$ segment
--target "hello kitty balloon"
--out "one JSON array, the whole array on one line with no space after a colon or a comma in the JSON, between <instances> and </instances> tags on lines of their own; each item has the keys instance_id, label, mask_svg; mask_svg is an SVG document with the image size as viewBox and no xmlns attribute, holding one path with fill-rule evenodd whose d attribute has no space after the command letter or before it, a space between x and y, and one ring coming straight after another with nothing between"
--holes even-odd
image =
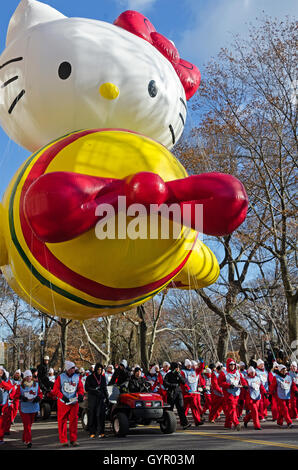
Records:
<instances>
[{"instance_id":1,"label":"hello kitty balloon","mask_svg":"<svg viewBox=\"0 0 298 470\"><path fill-rule=\"evenodd\" d=\"M34 153L22 164L6 191L0 207L0 267L9 284L19 295L39 311L68 318L83 319L123 312L151 298L174 280L176 288L202 288L215 282L219 274L219 266L213 253L199 240L195 219L196 204L204 204L204 233L216 236L231 233L244 221L247 208L247 197L242 184L233 177L216 173L188 176L182 165L168 150L177 142L183 130L186 117L186 103L199 87L200 73L196 67L181 58L174 44L157 31L147 18L133 10L122 13L113 24L88 19L67 18L53 8L34 0L22 0L9 23L6 48L0 57L0 72L2 103L0 107L0 124L12 139ZM169 208L174 202L180 213L186 214L182 225L172 216L158 216L157 229L167 217L170 227L178 226L178 237L158 235L151 237L152 220L146 212L141 218L118 209L119 198L146 209L152 204ZM105 219L101 210L108 205L113 211L106 223L118 229L117 237L99 236L98 223ZM128 228L134 224L133 236L128 236ZM137 224L141 226L142 234L136 230Z\"/></svg>"},{"instance_id":2,"label":"hello kitty balloon","mask_svg":"<svg viewBox=\"0 0 298 470\"><path fill-rule=\"evenodd\" d=\"M56 138L77 129L88 128L124 128L150 136L170 149L182 134L186 118L186 91L189 97L199 86L200 74L194 65L180 59L177 49L172 43L156 31L152 24L137 12L125 12L112 25L101 21L78 18L68 18L49 6L34 0L22 0L10 21L5 50L1 56L2 105L0 109L1 126L12 139L30 151L34 151Z\"/></svg>"}]
</instances>

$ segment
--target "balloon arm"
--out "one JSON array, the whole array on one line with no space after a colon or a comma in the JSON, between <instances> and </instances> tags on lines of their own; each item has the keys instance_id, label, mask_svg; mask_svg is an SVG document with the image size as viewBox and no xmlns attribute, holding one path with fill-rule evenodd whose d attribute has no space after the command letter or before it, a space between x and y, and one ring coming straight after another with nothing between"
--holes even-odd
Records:
<instances>
[{"instance_id":1,"label":"balloon arm","mask_svg":"<svg viewBox=\"0 0 298 470\"><path fill-rule=\"evenodd\" d=\"M221 236L231 233L244 221L247 213L248 201L247 195L243 184L236 178L230 175L219 173L208 173L197 175L193 175L183 179L165 182L157 175L150 173L138 173L129 179L126 190L129 201L141 203L145 205L149 203L164 204L168 205L176 204L180 205L179 217L178 221L183 220L183 225L187 226L208 235ZM172 218L177 216L177 212L174 211L169 213Z\"/></svg>"},{"instance_id":2,"label":"balloon arm","mask_svg":"<svg viewBox=\"0 0 298 470\"><path fill-rule=\"evenodd\" d=\"M169 205L178 203L181 209L180 220L185 225L210 235L219 236L228 234L235 230L244 220L246 216L248 201L245 190L241 182L233 176L219 173L210 173L192 176L179 180L164 182L156 173L142 172L127 177L122 180L110 178L100 178L68 172L57 172L43 175L31 184L26 193L24 200L23 209L26 217L35 235L44 242L55 243L71 240L89 230L113 208L112 214L117 214L119 209L119 196L125 196L126 207L134 203L141 204L147 207L154 203L157 211L161 204ZM197 211L199 203L203 206L203 221L201 211ZM169 217L174 219L173 212L169 211Z\"/></svg>"},{"instance_id":3,"label":"balloon arm","mask_svg":"<svg viewBox=\"0 0 298 470\"><path fill-rule=\"evenodd\" d=\"M184 179L172 181L166 183L169 195L167 202L168 204L180 202L184 225L194 228L208 235L221 236L229 234L242 224L246 217L248 205L248 198L244 186L238 179L231 175L220 173L202 173L204 174L190 176ZM200 205L202 210L198 210Z\"/></svg>"}]
</instances>

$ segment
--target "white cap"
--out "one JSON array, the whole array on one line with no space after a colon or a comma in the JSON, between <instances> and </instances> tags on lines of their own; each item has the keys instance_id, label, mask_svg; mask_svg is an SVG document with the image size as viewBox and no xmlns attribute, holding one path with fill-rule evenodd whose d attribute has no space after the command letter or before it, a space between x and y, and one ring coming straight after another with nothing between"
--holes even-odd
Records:
<instances>
[{"instance_id":1,"label":"white cap","mask_svg":"<svg viewBox=\"0 0 298 470\"><path fill-rule=\"evenodd\" d=\"M282 369L286 369L286 366L282 364L279 364L278 367L279 371L284 370Z\"/></svg>"},{"instance_id":2,"label":"white cap","mask_svg":"<svg viewBox=\"0 0 298 470\"><path fill-rule=\"evenodd\" d=\"M273 368L278 367L278 364L275 360L273 363Z\"/></svg>"},{"instance_id":3,"label":"white cap","mask_svg":"<svg viewBox=\"0 0 298 470\"><path fill-rule=\"evenodd\" d=\"M85 370L82 366L79 370L80 373L84 373L85 371Z\"/></svg>"},{"instance_id":4,"label":"white cap","mask_svg":"<svg viewBox=\"0 0 298 470\"><path fill-rule=\"evenodd\" d=\"M262 359L258 359L257 362L257 366L262 365L264 365L264 361Z\"/></svg>"},{"instance_id":5,"label":"white cap","mask_svg":"<svg viewBox=\"0 0 298 470\"><path fill-rule=\"evenodd\" d=\"M217 369L217 367L221 367L224 365L222 363L218 361L218 363L217 361L215 365Z\"/></svg>"},{"instance_id":6,"label":"white cap","mask_svg":"<svg viewBox=\"0 0 298 470\"><path fill-rule=\"evenodd\" d=\"M9 374L7 370L2 366L0 366L0 369L3 370L3 371L7 378L9 377Z\"/></svg>"},{"instance_id":7,"label":"white cap","mask_svg":"<svg viewBox=\"0 0 298 470\"><path fill-rule=\"evenodd\" d=\"M26 370L23 375L25 379L27 377L32 377L32 372L30 370Z\"/></svg>"},{"instance_id":8,"label":"white cap","mask_svg":"<svg viewBox=\"0 0 298 470\"><path fill-rule=\"evenodd\" d=\"M112 368L114 371L114 368L112 364L109 364L107 367L107 369Z\"/></svg>"},{"instance_id":9,"label":"white cap","mask_svg":"<svg viewBox=\"0 0 298 470\"><path fill-rule=\"evenodd\" d=\"M167 366L170 367L170 363L166 361L163 362L163 367Z\"/></svg>"},{"instance_id":10,"label":"white cap","mask_svg":"<svg viewBox=\"0 0 298 470\"><path fill-rule=\"evenodd\" d=\"M49 356L45 355L47 356L44 356L44 360L49 360Z\"/></svg>"},{"instance_id":11,"label":"white cap","mask_svg":"<svg viewBox=\"0 0 298 470\"><path fill-rule=\"evenodd\" d=\"M197 361L193 360L191 360L191 364L193 367L197 366Z\"/></svg>"},{"instance_id":12,"label":"white cap","mask_svg":"<svg viewBox=\"0 0 298 470\"><path fill-rule=\"evenodd\" d=\"M120 365L123 365L126 369L128 364L127 362L124 358L120 363Z\"/></svg>"},{"instance_id":13,"label":"white cap","mask_svg":"<svg viewBox=\"0 0 298 470\"><path fill-rule=\"evenodd\" d=\"M242 361L240 361L239 365L241 366L245 366L245 363Z\"/></svg>"},{"instance_id":14,"label":"white cap","mask_svg":"<svg viewBox=\"0 0 298 470\"><path fill-rule=\"evenodd\" d=\"M187 366L191 366L192 364L190 360L189 359L185 359L185 361L184 365Z\"/></svg>"},{"instance_id":15,"label":"white cap","mask_svg":"<svg viewBox=\"0 0 298 470\"><path fill-rule=\"evenodd\" d=\"M248 374L253 373L255 373L255 371L254 367L250 366L247 371Z\"/></svg>"},{"instance_id":16,"label":"white cap","mask_svg":"<svg viewBox=\"0 0 298 470\"><path fill-rule=\"evenodd\" d=\"M54 373L54 369L52 368L50 368L49 371L49 373Z\"/></svg>"},{"instance_id":17,"label":"white cap","mask_svg":"<svg viewBox=\"0 0 298 470\"><path fill-rule=\"evenodd\" d=\"M292 361L291 366L293 366L297 367L297 362L296 361Z\"/></svg>"},{"instance_id":18,"label":"white cap","mask_svg":"<svg viewBox=\"0 0 298 470\"><path fill-rule=\"evenodd\" d=\"M14 372L17 373L21 374L21 370L19 369L18 369Z\"/></svg>"},{"instance_id":19,"label":"white cap","mask_svg":"<svg viewBox=\"0 0 298 470\"><path fill-rule=\"evenodd\" d=\"M65 361L65 370L67 371L76 366L75 365L73 362L69 361Z\"/></svg>"},{"instance_id":20,"label":"white cap","mask_svg":"<svg viewBox=\"0 0 298 470\"><path fill-rule=\"evenodd\" d=\"M150 370L150 374L152 374L152 375L156 373L157 372L156 368L160 369L159 368L159 365L154 365Z\"/></svg>"}]
</instances>

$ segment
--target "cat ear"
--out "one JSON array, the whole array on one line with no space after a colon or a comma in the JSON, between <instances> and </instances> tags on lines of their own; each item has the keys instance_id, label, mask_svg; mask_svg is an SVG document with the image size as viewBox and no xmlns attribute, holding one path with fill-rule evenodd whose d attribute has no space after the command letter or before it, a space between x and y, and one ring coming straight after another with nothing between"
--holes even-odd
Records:
<instances>
[{"instance_id":1,"label":"cat ear","mask_svg":"<svg viewBox=\"0 0 298 470\"><path fill-rule=\"evenodd\" d=\"M47 5L36 0L21 0L12 17L11 18L8 28L6 40L6 46L13 41L17 37L31 27L38 24L64 18L66 17L61 13L55 9Z\"/></svg>"}]
</instances>

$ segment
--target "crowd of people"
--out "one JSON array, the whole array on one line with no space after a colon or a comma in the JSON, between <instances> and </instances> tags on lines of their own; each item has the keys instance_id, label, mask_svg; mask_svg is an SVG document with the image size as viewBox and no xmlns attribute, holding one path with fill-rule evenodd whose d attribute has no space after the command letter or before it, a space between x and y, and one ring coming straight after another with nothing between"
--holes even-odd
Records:
<instances>
[{"instance_id":1,"label":"crowd of people","mask_svg":"<svg viewBox=\"0 0 298 470\"><path fill-rule=\"evenodd\" d=\"M282 428L284 420L288 428L293 427L293 420L298 420L298 371L296 362L292 361L288 366L274 362L271 369L266 368L263 360L251 361L247 366L244 362L237 363L232 358L228 358L225 365L220 362L205 364L203 359L196 360L185 359L184 363L165 361L161 367L157 364L152 364L146 372L139 365L129 368L125 359L115 366L97 363L87 370L78 367L71 361L66 361L64 370L55 371L49 367L49 357L45 356L43 363L36 368L22 372L18 369L11 375L0 365L0 444L4 442L4 436L10 434L10 428L19 412L23 425L23 442L28 448L32 447L32 437L31 428L40 410L40 403L44 395L50 396L57 401L57 416L59 440L62 446L69 446L67 435L67 426L69 426L70 445L78 447L77 436L79 403L88 395L88 426L90 439L105 437L105 420L106 408L110 406L108 386L116 386L120 393L158 393L172 410L176 407L182 429L189 428L188 412L191 410L195 426L202 426L208 417L209 423L216 423L223 412L225 418L224 429L235 429L239 431L242 427L241 420L246 428L251 420L255 430L262 430L261 425L268 417L268 409L271 409L272 421Z\"/></svg>"}]
</instances>

